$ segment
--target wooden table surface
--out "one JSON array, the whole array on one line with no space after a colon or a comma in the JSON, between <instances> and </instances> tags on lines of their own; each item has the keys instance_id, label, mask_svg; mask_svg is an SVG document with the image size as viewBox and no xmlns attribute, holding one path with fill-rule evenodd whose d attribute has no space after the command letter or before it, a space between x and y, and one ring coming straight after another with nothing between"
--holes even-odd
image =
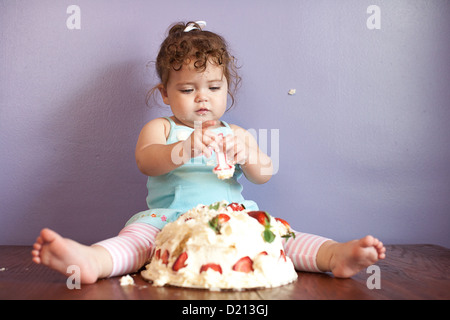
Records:
<instances>
[{"instance_id":1,"label":"wooden table surface","mask_svg":"<svg viewBox=\"0 0 450 320\"><path fill-rule=\"evenodd\" d=\"M219 292L171 287L154 287L136 274L132 275L135 281L135 286L120 286L119 277L102 280L90 285L81 285L81 289L69 289L66 284L66 277L45 267L31 263L31 246L0 246L0 300L23 300L27 299L74 300L132 300L136 299L145 300L290 300L317 299L427 299L450 299L450 250L445 248L433 245L388 245L387 250L387 258L377 263L379 270L381 288L368 289L367 283L372 274L364 270L350 279L338 279L327 273L321 274L298 272L299 279L291 284L277 288L241 291L223 291Z\"/></svg>"}]
</instances>

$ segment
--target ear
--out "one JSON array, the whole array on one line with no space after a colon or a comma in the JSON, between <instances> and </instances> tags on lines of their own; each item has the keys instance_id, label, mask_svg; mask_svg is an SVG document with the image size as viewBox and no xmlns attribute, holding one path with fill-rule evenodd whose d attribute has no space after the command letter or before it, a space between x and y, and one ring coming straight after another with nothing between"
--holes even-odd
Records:
<instances>
[{"instance_id":1,"label":"ear","mask_svg":"<svg viewBox=\"0 0 450 320\"><path fill-rule=\"evenodd\" d=\"M161 85L158 85L158 90L160 91L163 102L167 105L171 104L169 103L169 99L167 93L167 91L163 84L159 84Z\"/></svg>"}]
</instances>

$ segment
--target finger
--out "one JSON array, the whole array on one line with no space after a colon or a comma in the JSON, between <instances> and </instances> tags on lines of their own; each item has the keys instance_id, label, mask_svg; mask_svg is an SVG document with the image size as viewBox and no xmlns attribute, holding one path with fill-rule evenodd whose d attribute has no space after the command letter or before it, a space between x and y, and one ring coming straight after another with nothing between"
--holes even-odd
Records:
<instances>
[{"instance_id":1,"label":"finger","mask_svg":"<svg viewBox=\"0 0 450 320\"><path fill-rule=\"evenodd\" d=\"M219 148L218 146L217 137L218 139L217 135L212 132L207 132L207 133L203 135L202 140L203 144L208 147L211 146L215 150Z\"/></svg>"},{"instance_id":2,"label":"finger","mask_svg":"<svg viewBox=\"0 0 450 320\"><path fill-rule=\"evenodd\" d=\"M224 152L223 138L221 134L214 133L213 131L209 130L206 131L206 136L212 140L208 140L208 142L215 152Z\"/></svg>"},{"instance_id":3,"label":"finger","mask_svg":"<svg viewBox=\"0 0 450 320\"><path fill-rule=\"evenodd\" d=\"M238 141L238 139L236 139L236 143L234 151L235 155L236 162L240 164L244 164L248 161L249 155L249 150L247 145L241 141Z\"/></svg>"},{"instance_id":4,"label":"finger","mask_svg":"<svg viewBox=\"0 0 450 320\"><path fill-rule=\"evenodd\" d=\"M237 137L233 136L227 136L225 141L224 150L227 154L227 155L231 160L235 156L238 150L238 144Z\"/></svg>"},{"instance_id":5,"label":"finger","mask_svg":"<svg viewBox=\"0 0 450 320\"><path fill-rule=\"evenodd\" d=\"M207 130L209 129L206 130L202 132L203 136L203 138L208 138L214 141L216 141L220 140L218 135L211 130Z\"/></svg>"},{"instance_id":6,"label":"finger","mask_svg":"<svg viewBox=\"0 0 450 320\"><path fill-rule=\"evenodd\" d=\"M192 147L192 153L193 157L196 157L202 155L202 154L209 158L212 154L212 150L213 150L217 152L218 151L218 147L217 143L214 139L214 136L204 135L202 135L200 139L200 137L194 140L194 143Z\"/></svg>"},{"instance_id":7,"label":"finger","mask_svg":"<svg viewBox=\"0 0 450 320\"><path fill-rule=\"evenodd\" d=\"M202 139L201 152L209 159L212 155L212 150L215 150L217 153L218 147L217 143L215 140L215 135L211 132L202 135Z\"/></svg>"},{"instance_id":8,"label":"finger","mask_svg":"<svg viewBox=\"0 0 450 320\"><path fill-rule=\"evenodd\" d=\"M246 160L246 155L244 150L243 150L241 151L240 151L236 154L235 159L234 158L236 164L240 164L241 165L245 164L247 159Z\"/></svg>"},{"instance_id":9,"label":"finger","mask_svg":"<svg viewBox=\"0 0 450 320\"><path fill-rule=\"evenodd\" d=\"M209 120L202 123L202 129L207 129L208 127L215 126L217 125L218 121L214 120Z\"/></svg>"},{"instance_id":10,"label":"finger","mask_svg":"<svg viewBox=\"0 0 450 320\"><path fill-rule=\"evenodd\" d=\"M212 155L212 149L214 149L210 146L203 146L202 151L203 155L207 158L210 158Z\"/></svg>"},{"instance_id":11,"label":"finger","mask_svg":"<svg viewBox=\"0 0 450 320\"><path fill-rule=\"evenodd\" d=\"M203 146L203 145L207 145L211 143L211 142L215 140L215 135L212 131L208 130L204 131L196 130L191 134L191 142L194 149L201 150Z\"/></svg>"},{"instance_id":12,"label":"finger","mask_svg":"<svg viewBox=\"0 0 450 320\"><path fill-rule=\"evenodd\" d=\"M234 140L236 136L232 135L234 134L229 134L225 136L224 135L223 139L225 143L229 142Z\"/></svg>"},{"instance_id":13,"label":"finger","mask_svg":"<svg viewBox=\"0 0 450 320\"><path fill-rule=\"evenodd\" d=\"M224 148L224 151L228 150L233 144L235 142L233 142L234 140L233 135L228 135L224 137L222 137L222 138L219 145Z\"/></svg>"}]
</instances>

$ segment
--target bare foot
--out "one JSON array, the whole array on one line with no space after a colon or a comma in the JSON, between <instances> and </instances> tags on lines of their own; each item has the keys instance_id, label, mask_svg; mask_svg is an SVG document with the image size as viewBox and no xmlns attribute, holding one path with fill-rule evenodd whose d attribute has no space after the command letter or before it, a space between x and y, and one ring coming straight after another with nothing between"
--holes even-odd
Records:
<instances>
[{"instance_id":1,"label":"bare foot","mask_svg":"<svg viewBox=\"0 0 450 320\"><path fill-rule=\"evenodd\" d=\"M108 265L104 265L103 260L107 263L109 258L112 267L112 261L108 253L103 247L97 246L86 246L72 240L64 238L55 232L49 229L43 229L33 246L32 255L32 261L36 263L45 265L67 276L72 275L67 273L67 267L71 265L77 265L80 269L80 281L84 284L95 283L99 278L107 276L109 270Z\"/></svg>"},{"instance_id":2,"label":"bare foot","mask_svg":"<svg viewBox=\"0 0 450 320\"><path fill-rule=\"evenodd\" d=\"M354 240L344 243L333 242L327 243L322 254L327 254L328 265L325 271L331 271L335 277L344 278L349 278L351 277L363 269L373 264L379 260L384 259L386 250L381 241L369 235L358 240Z\"/></svg>"}]
</instances>

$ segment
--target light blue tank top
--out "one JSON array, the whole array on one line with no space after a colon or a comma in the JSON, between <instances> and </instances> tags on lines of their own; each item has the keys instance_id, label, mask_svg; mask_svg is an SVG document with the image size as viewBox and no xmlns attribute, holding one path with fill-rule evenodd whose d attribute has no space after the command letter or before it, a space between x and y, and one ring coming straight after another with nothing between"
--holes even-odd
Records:
<instances>
[{"instance_id":1,"label":"light blue tank top","mask_svg":"<svg viewBox=\"0 0 450 320\"><path fill-rule=\"evenodd\" d=\"M149 175L147 183L148 194L146 199L149 210L134 215L127 223L142 222L151 224L161 229L167 223L176 220L178 216L199 204L207 205L223 200L240 203L250 210L258 210L257 204L253 201L244 199L242 195L243 186L237 181L242 175L242 170L239 165L235 165L235 172L232 178L224 180L220 180L212 170L216 165L216 156L214 152L211 157L207 158L203 155L192 159L185 164L164 175L153 177ZM171 127L166 144L172 144L185 139L195 130L189 127L178 125L170 118L166 118L170 123ZM234 133L226 122L222 121L223 126L211 130L217 134L221 133L225 136Z\"/></svg>"}]
</instances>

